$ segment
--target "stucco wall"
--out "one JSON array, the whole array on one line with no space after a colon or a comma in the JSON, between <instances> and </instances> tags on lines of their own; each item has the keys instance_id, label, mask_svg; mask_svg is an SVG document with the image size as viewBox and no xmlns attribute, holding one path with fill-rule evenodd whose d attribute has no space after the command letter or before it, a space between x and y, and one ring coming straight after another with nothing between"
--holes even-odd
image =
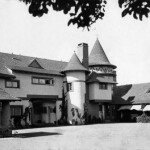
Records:
<instances>
[{"instance_id":1,"label":"stucco wall","mask_svg":"<svg viewBox=\"0 0 150 150\"><path fill-rule=\"evenodd\" d=\"M0 79L0 87L6 90L6 92L7 92L16 97L25 97L28 95L26 94L37 95L58 95L60 99L62 96L62 86L63 78L58 76L47 76L32 74L15 73L17 81L18 80L20 80L20 88L5 88L5 81L4 79ZM40 85L32 84L31 80L32 78L32 76L40 77L53 78L54 78L54 82L55 82L54 86L46 85Z\"/></svg>"},{"instance_id":2,"label":"stucco wall","mask_svg":"<svg viewBox=\"0 0 150 150\"><path fill-rule=\"evenodd\" d=\"M67 81L69 82L78 81L82 80L85 81L85 73L83 72L68 72L66 76Z\"/></svg>"},{"instance_id":3,"label":"stucco wall","mask_svg":"<svg viewBox=\"0 0 150 150\"><path fill-rule=\"evenodd\" d=\"M99 89L99 83L93 83L89 84L89 99L92 100L112 100L112 85L110 84L108 84L108 89L106 90Z\"/></svg>"},{"instance_id":4,"label":"stucco wall","mask_svg":"<svg viewBox=\"0 0 150 150\"><path fill-rule=\"evenodd\" d=\"M73 123L72 122L73 119L78 121L79 124L80 122L80 120L78 116L77 117L77 113L75 110L75 114L73 117L72 112L72 108L78 109L80 115L83 116L84 112L85 95L86 90L85 83L85 73L83 72L70 72L72 73L67 73L66 77L67 81L68 82L72 82L73 90L72 90L67 93L68 107L68 119L69 123Z\"/></svg>"}]
</instances>

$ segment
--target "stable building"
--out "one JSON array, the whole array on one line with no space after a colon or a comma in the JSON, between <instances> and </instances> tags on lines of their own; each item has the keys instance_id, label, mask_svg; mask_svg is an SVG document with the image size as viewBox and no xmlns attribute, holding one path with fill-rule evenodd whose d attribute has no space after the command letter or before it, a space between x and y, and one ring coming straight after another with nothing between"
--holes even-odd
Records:
<instances>
[{"instance_id":1,"label":"stable building","mask_svg":"<svg viewBox=\"0 0 150 150\"><path fill-rule=\"evenodd\" d=\"M121 122L119 121L126 122L136 122L136 117L142 115L140 114L146 113L149 117L150 115L150 83L142 83L140 84L130 84L126 85L116 86L113 91L114 91L113 97L112 100L112 105L114 106L116 114L113 116L115 116L115 120Z\"/></svg>"}]
</instances>

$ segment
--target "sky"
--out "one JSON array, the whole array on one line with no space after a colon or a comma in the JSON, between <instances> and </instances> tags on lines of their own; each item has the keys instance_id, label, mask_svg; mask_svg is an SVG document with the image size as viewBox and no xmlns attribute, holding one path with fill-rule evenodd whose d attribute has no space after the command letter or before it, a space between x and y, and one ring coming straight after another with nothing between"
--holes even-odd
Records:
<instances>
[{"instance_id":1,"label":"sky","mask_svg":"<svg viewBox=\"0 0 150 150\"><path fill-rule=\"evenodd\" d=\"M106 12L105 16L102 20L98 20L91 28L89 32L85 29L78 29L75 25L67 26L69 16L62 13L51 10L47 14L42 17L32 17L28 12L28 7L23 3L18 0L0 0L0 50L1 52L18 54L56 60L69 61L73 53L73 52L77 50L77 45L83 42L88 43L89 47L89 54L97 38L97 36L108 58L111 63L117 66L117 80L119 85L126 84L130 84L150 82L150 18L141 21L133 19L133 17L129 16L122 18L121 15L121 10L118 5L118 0L114 0L108 1L106 8Z\"/></svg>"}]
</instances>

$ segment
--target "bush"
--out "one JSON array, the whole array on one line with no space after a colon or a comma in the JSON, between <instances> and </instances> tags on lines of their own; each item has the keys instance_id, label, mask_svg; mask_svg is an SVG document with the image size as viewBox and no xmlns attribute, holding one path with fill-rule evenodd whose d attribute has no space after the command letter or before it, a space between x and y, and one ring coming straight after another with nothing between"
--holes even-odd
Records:
<instances>
[{"instance_id":1,"label":"bush","mask_svg":"<svg viewBox=\"0 0 150 150\"><path fill-rule=\"evenodd\" d=\"M0 131L0 137L11 137L12 135L12 130L8 128L1 128Z\"/></svg>"},{"instance_id":2,"label":"bush","mask_svg":"<svg viewBox=\"0 0 150 150\"><path fill-rule=\"evenodd\" d=\"M144 113L142 115L137 117L137 122L140 123L149 123L150 121L150 117L148 116Z\"/></svg>"},{"instance_id":3,"label":"bush","mask_svg":"<svg viewBox=\"0 0 150 150\"><path fill-rule=\"evenodd\" d=\"M68 125L68 124L67 120L63 118L63 119L58 120L58 125Z\"/></svg>"}]
</instances>

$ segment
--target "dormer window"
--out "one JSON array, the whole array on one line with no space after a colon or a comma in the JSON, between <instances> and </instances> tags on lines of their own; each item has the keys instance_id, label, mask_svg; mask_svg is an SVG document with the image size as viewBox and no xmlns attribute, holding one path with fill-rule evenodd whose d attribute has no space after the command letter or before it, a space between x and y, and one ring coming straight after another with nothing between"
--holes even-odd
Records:
<instances>
[{"instance_id":1,"label":"dormer window","mask_svg":"<svg viewBox=\"0 0 150 150\"><path fill-rule=\"evenodd\" d=\"M39 63L37 59L35 59L27 66L29 67L38 68L39 69L43 69L43 68L40 63Z\"/></svg>"},{"instance_id":2,"label":"dormer window","mask_svg":"<svg viewBox=\"0 0 150 150\"><path fill-rule=\"evenodd\" d=\"M108 84L104 83L99 83L99 89L103 90L107 90L108 88Z\"/></svg>"}]
</instances>

